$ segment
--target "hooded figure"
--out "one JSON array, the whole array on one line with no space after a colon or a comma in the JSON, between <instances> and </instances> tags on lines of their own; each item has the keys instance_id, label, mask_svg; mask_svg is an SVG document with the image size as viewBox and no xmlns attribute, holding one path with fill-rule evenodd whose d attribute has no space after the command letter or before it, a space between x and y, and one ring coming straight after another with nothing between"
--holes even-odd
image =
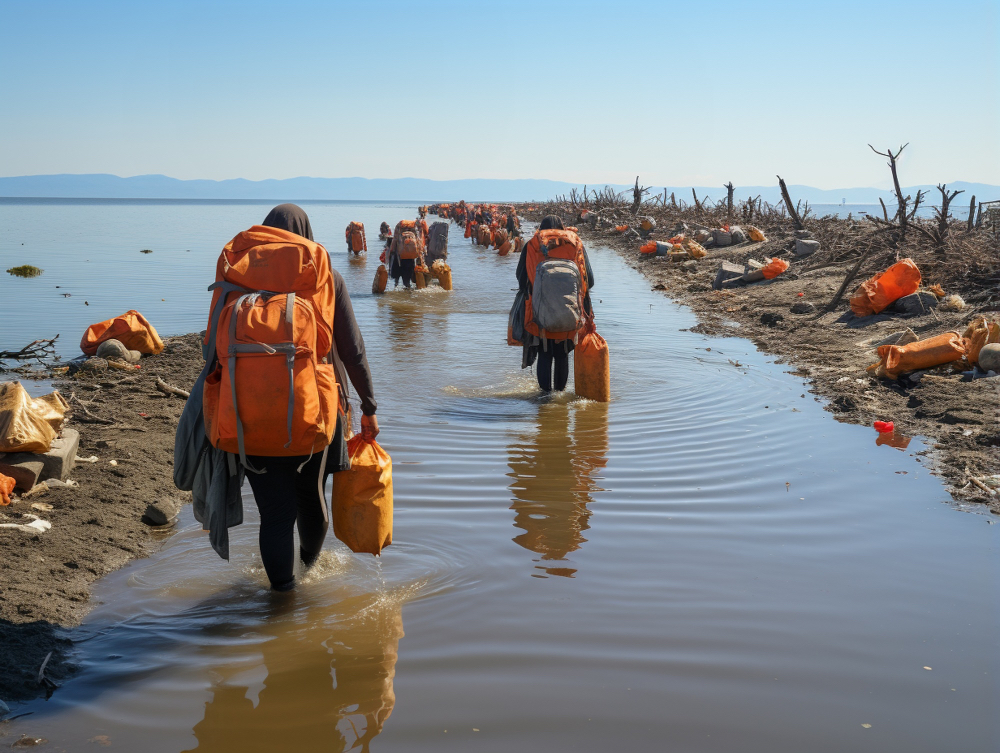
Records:
<instances>
[{"instance_id":1,"label":"hooded figure","mask_svg":"<svg viewBox=\"0 0 1000 753\"><path fill-rule=\"evenodd\" d=\"M248 466L256 471L247 475L261 519L259 542L263 564L273 589L283 591L294 588L294 528L299 528L300 558L305 566L311 565L319 555L329 525L324 491L326 474L349 468L342 416L339 412L331 444L324 452L306 456L275 457L247 456ZM215 366L215 346L206 348L206 367L193 390L180 422L175 450L175 482L179 488L193 488L196 517L210 528L213 546L220 555L228 559L228 528L242 521L242 505L238 497L244 470L235 456L208 445L209 453L198 452L206 445L200 399L206 373ZM342 391L339 397L344 410L348 409L346 387L348 377L359 395L362 410L361 429L365 438L373 441L379 430L375 415L376 406L365 348L342 276L331 269L335 297L331 352L325 358L335 366ZM275 206L262 225L286 231L314 240L307 213L294 204ZM214 343L214 332L209 332L210 342Z\"/></svg>"},{"instance_id":2,"label":"hooded figure","mask_svg":"<svg viewBox=\"0 0 1000 753\"><path fill-rule=\"evenodd\" d=\"M554 388L559 391L564 390L568 381L569 368L568 355L574 348L574 341L570 339L556 341L547 340L543 343L539 337L526 333L523 345L522 368L527 368L537 360L536 374L539 386L543 391L548 392ZM526 296L531 294L531 286L527 266L527 242L522 247L516 272L520 293ZM584 309L587 314L592 314L590 291L594 284L594 274L585 250L584 257L587 280L587 291L584 301ZM547 215L539 225L538 230L565 230L562 220L557 215Z\"/></svg>"}]
</instances>

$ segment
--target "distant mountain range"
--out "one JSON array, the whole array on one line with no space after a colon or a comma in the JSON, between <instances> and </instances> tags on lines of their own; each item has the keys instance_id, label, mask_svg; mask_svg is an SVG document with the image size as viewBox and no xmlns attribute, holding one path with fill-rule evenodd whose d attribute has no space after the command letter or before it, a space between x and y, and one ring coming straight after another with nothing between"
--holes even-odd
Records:
<instances>
[{"instance_id":1,"label":"distant mountain range","mask_svg":"<svg viewBox=\"0 0 1000 753\"><path fill-rule=\"evenodd\" d=\"M293 201L298 200L345 200L438 202L464 199L472 201L541 201L584 188L583 184L531 179L513 180L483 179L439 181L415 178L386 179L301 177L281 180L182 180L160 175L148 175L123 178L108 174L61 174L9 177L0 177L0 198L204 199ZM827 190L801 185L790 185L789 190L793 200L805 200L815 204L877 204L880 197L890 203L892 191L875 188L850 188ZM966 191L956 201L956 208L975 195L979 201L1000 199L1000 186L976 183L956 182L948 187ZM781 200L777 185L736 187L737 199L760 196L772 204ZM721 199L727 195L724 187L694 187L699 198ZM678 199L691 203L691 186L666 187L667 194L674 192ZM914 195L918 189L929 190L927 202L936 203L938 194L933 185L906 187L907 192ZM591 183L587 189L600 189L605 184ZM630 186L614 185L615 190L629 190ZM662 194L663 186L651 189Z\"/></svg>"}]
</instances>

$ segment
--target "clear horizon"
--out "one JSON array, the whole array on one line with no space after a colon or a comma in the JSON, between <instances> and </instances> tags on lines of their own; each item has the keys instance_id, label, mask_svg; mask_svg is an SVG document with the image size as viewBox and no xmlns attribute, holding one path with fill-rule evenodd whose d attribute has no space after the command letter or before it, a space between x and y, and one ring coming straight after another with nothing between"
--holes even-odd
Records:
<instances>
[{"instance_id":1,"label":"clear horizon","mask_svg":"<svg viewBox=\"0 0 1000 753\"><path fill-rule=\"evenodd\" d=\"M622 8L587 2L507 5L502 10L428 3L379 2L364 4L301 2L275 7L264 3L5 4L0 61L13 75L5 83L6 106L0 116L7 146L0 170L6 176L101 173L128 176L161 174L184 180L275 179L321 175L425 176L429 180L521 179L628 184L639 174L646 185L772 185L779 173L790 183L821 188L888 187L886 161L870 151L910 143L900 163L900 180L908 185L955 181L1000 184L1000 32L1000 13L994 2L971 2L957 15L929 2L844 3L681 6L640 2ZM969 90L975 105L932 106L913 89L933 92Z\"/></svg>"}]
</instances>

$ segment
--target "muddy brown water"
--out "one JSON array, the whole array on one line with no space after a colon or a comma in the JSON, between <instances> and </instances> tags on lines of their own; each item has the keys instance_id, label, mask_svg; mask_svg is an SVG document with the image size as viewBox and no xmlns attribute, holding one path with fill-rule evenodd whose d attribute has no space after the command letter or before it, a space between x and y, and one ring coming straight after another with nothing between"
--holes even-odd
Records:
<instances>
[{"instance_id":1,"label":"muddy brown water","mask_svg":"<svg viewBox=\"0 0 1000 753\"><path fill-rule=\"evenodd\" d=\"M219 561L187 509L160 552L108 577L95 588L96 609L74 636L80 670L50 698L19 707L6 741L24 733L47 738L49 750L236 751L806 751L993 751L1000 747L998 528L989 516L958 510L921 463L919 438L903 451L876 444L874 430L835 423L801 381L741 340L707 338L684 330L696 323L692 313L657 294L612 252L592 249L599 329L611 343L613 401L605 406L562 396L544 399L504 338L515 263L473 246L453 227L450 256L456 289L369 295L377 248L366 262L349 262L338 243L347 220L362 219L368 228L414 215L412 206L305 205L348 284L376 377L383 445L393 457L396 501L394 542L381 559L352 555L331 536L321 560L291 597L269 594L256 551L256 513L247 491L247 524L233 530L233 560ZM174 229L184 247L206 248L166 286L180 311L162 319L165 334L197 329L208 302L198 275L215 264L208 224L222 224L221 240L263 215L261 206L161 206L127 207L136 228ZM130 266L157 259L137 252L152 245L137 235L126 244Z\"/></svg>"}]
</instances>

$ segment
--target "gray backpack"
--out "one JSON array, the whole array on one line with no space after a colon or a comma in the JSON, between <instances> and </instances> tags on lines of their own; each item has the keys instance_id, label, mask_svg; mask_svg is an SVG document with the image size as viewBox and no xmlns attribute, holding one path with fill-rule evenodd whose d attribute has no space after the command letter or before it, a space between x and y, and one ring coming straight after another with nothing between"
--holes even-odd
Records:
<instances>
[{"instance_id":1,"label":"gray backpack","mask_svg":"<svg viewBox=\"0 0 1000 753\"><path fill-rule=\"evenodd\" d=\"M582 281L579 268L575 261L549 258L538 263L532 293L532 320L542 331L551 333L576 332L582 327L584 321L583 310Z\"/></svg>"},{"instance_id":2,"label":"gray backpack","mask_svg":"<svg viewBox=\"0 0 1000 753\"><path fill-rule=\"evenodd\" d=\"M447 258L448 250L448 235L450 223L446 222L434 222L429 229L429 237L427 247L426 261L430 264L439 259L443 260Z\"/></svg>"}]
</instances>

